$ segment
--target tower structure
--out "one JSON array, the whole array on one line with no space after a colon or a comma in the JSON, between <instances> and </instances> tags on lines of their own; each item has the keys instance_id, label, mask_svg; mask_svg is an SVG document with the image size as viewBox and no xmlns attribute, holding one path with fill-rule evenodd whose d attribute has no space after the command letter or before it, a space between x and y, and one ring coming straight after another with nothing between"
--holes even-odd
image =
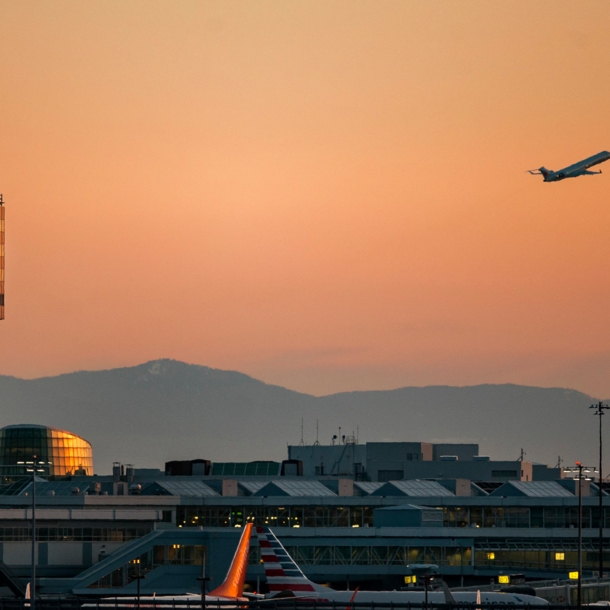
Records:
<instances>
[{"instance_id":1,"label":"tower structure","mask_svg":"<svg viewBox=\"0 0 610 610\"><path fill-rule=\"evenodd\" d=\"M0 320L4 320L4 294L5 272L5 209L2 194L0 194Z\"/></svg>"}]
</instances>

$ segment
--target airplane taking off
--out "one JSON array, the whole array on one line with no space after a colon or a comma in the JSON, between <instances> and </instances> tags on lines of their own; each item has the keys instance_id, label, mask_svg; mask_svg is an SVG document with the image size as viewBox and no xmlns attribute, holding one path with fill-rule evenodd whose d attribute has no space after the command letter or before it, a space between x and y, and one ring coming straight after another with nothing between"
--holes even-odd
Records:
<instances>
[{"instance_id":1,"label":"airplane taking off","mask_svg":"<svg viewBox=\"0 0 610 610\"><path fill-rule=\"evenodd\" d=\"M588 175L601 174L601 171L588 171L589 168L606 161L610 159L610 152L606 151L602 152L557 171L553 171L541 166L538 170L526 170L533 175L543 175L545 182L552 182L584 175Z\"/></svg>"},{"instance_id":2,"label":"airplane taking off","mask_svg":"<svg viewBox=\"0 0 610 610\"><path fill-rule=\"evenodd\" d=\"M257 526L256 529L267 581L270 593L279 597L287 595L309 602L315 601L336 602L343 604L360 603L375 603L380 609L384 604L424 604L426 597L425 591L338 591L317 584L307 578L270 529L265 526ZM451 592L445 586L443 591L429 591L428 596L430 604L481 604L546 606L550 603L542 598L530 595L513 593L469 591Z\"/></svg>"}]
</instances>

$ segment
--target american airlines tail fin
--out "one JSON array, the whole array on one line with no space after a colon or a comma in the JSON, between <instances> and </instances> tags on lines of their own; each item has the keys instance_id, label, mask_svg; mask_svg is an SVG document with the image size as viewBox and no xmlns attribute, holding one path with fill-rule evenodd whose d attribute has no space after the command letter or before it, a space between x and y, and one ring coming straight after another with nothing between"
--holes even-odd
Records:
<instances>
[{"instance_id":1,"label":"american airlines tail fin","mask_svg":"<svg viewBox=\"0 0 610 610\"><path fill-rule=\"evenodd\" d=\"M249 523L245 526L232 562L224 582L218 587L207 595L214 596L232 598L238 598L243 596L243 592L248 562L252 523Z\"/></svg>"},{"instance_id":2,"label":"american airlines tail fin","mask_svg":"<svg viewBox=\"0 0 610 610\"><path fill-rule=\"evenodd\" d=\"M328 589L309 580L290 556L276 537L268 527L257 526L256 530L261 551L261 558L264 565L267 582L271 593L290 591L297 597L310 596L318 592L328 591Z\"/></svg>"}]
</instances>

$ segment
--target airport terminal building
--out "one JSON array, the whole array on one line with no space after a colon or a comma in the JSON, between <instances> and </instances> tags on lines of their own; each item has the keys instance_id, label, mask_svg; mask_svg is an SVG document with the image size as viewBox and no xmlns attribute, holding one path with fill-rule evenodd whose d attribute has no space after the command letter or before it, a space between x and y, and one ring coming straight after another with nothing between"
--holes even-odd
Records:
<instances>
[{"instance_id":1,"label":"airport terminal building","mask_svg":"<svg viewBox=\"0 0 610 610\"><path fill-rule=\"evenodd\" d=\"M142 592L159 594L198 591L204 554L212 588L223 579L244 523L268 524L310 579L340 588L360 586L369 589L402 587L410 563L434 563L452 586L486 583L500 574L523 574L527 578L564 578L577 567L580 486L582 493L583 575L594 575L598 569L599 529L599 493L603 503L602 519L604 546L610 547L610 488L593 482L562 479L559 471L525 462L498 462L478 458L478 447L429 448L423 443L376 443L349 447L342 443L324 448L291 447L284 462L211 463L203 459L168 463L164 471L115 465L113 475L93 476L82 474L36 480L36 523L38 590L43 594L123 594L135 592L134 559L147 578L141 581ZM14 590L27 581L30 568L32 477L17 477L0 488L0 558L6 586L12 578ZM266 589L257 543L253 539L247 580L257 592ZM413 463L431 469L411 478L409 469ZM357 459L341 459L335 475L329 469L350 451ZM385 480L389 471L402 472L404 477ZM372 445L391 445L385 455ZM610 568L610 551L604 551L604 564ZM321 457L325 472L315 475Z\"/></svg>"}]
</instances>

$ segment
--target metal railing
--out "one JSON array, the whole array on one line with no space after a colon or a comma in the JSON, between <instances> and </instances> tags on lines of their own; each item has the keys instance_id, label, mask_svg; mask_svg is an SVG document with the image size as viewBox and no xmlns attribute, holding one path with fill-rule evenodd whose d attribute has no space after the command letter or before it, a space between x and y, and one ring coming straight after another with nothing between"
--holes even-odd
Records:
<instances>
[{"instance_id":1,"label":"metal railing","mask_svg":"<svg viewBox=\"0 0 610 610\"><path fill-rule=\"evenodd\" d=\"M331 602L289 599L272 599L238 602L207 601L203 606L199 600L173 600L169 601L145 599L138 600L134 597L128 599L114 598L93 599L71 598L39 598L36 603L38 610L133 610L134 608L160 610L220 610L224 608L241 608L245 610L424 610L496 610L502 604L494 603L475 603L441 604L436 602L403 604L390 602ZM0 610L29 610L30 606L28 599L0 598ZM535 610L543 607L547 610L565 610L567 604L542 606L520 605L510 603L510 608L514 610Z\"/></svg>"}]
</instances>

